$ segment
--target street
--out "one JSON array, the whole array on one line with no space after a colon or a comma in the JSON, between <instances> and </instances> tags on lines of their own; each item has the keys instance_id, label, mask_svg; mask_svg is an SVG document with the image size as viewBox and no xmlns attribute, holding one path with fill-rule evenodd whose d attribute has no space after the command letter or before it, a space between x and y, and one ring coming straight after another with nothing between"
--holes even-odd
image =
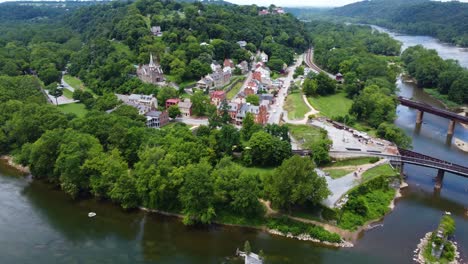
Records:
<instances>
[{"instance_id":1,"label":"street","mask_svg":"<svg viewBox=\"0 0 468 264\"><path fill-rule=\"evenodd\" d=\"M270 124L279 124L283 110L284 102L289 88L293 79L294 72L296 68L302 64L304 55L302 53L297 59L296 63L292 66L288 68L288 75L285 77L282 90L280 88L278 95L277 95L275 104L271 106L269 113L270 114L268 122Z\"/></svg>"}]
</instances>

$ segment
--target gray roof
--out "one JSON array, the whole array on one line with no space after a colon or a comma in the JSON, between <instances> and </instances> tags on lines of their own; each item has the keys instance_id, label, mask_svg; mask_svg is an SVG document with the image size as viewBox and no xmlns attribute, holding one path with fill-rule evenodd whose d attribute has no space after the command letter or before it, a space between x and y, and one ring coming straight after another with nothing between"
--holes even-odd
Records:
<instances>
[{"instance_id":1,"label":"gray roof","mask_svg":"<svg viewBox=\"0 0 468 264\"><path fill-rule=\"evenodd\" d=\"M156 111L152 110L154 111L149 111L149 112L145 114L145 116L150 117L161 117L159 116L163 113L160 111Z\"/></svg>"}]
</instances>

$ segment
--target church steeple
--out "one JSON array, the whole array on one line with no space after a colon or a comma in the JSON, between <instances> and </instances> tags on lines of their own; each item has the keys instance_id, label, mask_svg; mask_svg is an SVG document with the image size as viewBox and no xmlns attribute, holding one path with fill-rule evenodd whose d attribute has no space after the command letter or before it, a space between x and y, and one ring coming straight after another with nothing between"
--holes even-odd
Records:
<instances>
[{"instance_id":1,"label":"church steeple","mask_svg":"<svg viewBox=\"0 0 468 264\"><path fill-rule=\"evenodd\" d=\"M151 52L150 55L150 60L149 67L152 68L156 68L156 66L153 60L153 57Z\"/></svg>"}]
</instances>

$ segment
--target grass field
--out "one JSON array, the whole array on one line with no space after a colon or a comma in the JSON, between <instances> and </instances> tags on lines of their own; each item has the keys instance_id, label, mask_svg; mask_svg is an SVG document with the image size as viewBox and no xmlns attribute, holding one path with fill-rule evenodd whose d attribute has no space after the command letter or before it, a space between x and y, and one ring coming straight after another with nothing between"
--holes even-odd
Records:
<instances>
[{"instance_id":1,"label":"grass field","mask_svg":"<svg viewBox=\"0 0 468 264\"><path fill-rule=\"evenodd\" d=\"M351 169L340 169L328 168L324 168L323 171L327 172L332 179L337 179L342 177L354 171Z\"/></svg>"},{"instance_id":2,"label":"grass field","mask_svg":"<svg viewBox=\"0 0 468 264\"><path fill-rule=\"evenodd\" d=\"M240 89L242 88L243 82L237 82L239 83L235 84L233 88L228 92L226 96L228 100L231 100L238 92L239 94Z\"/></svg>"},{"instance_id":3,"label":"grass field","mask_svg":"<svg viewBox=\"0 0 468 264\"><path fill-rule=\"evenodd\" d=\"M330 167L334 167L351 166L356 166L366 164L373 163L377 161L375 157L358 157L356 158L352 158L340 160L337 161L332 163Z\"/></svg>"},{"instance_id":4,"label":"grass field","mask_svg":"<svg viewBox=\"0 0 468 264\"><path fill-rule=\"evenodd\" d=\"M63 97L64 96L67 98L72 99L73 97L73 92L72 92L66 88L64 88L62 89L63 93Z\"/></svg>"},{"instance_id":5,"label":"grass field","mask_svg":"<svg viewBox=\"0 0 468 264\"><path fill-rule=\"evenodd\" d=\"M90 93L95 97L97 97L97 95L90 89L85 86L81 80L73 76L69 75L64 75L63 78L65 82L75 89L79 89L84 90Z\"/></svg>"},{"instance_id":6,"label":"grass field","mask_svg":"<svg viewBox=\"0 0 468 264\"><path fill-rule=\"evenodd\" d=\"M349 110L351 107L353 101L351 99L347 98L345 93L341 92L333 95L328 96L308 97L309 102L316 110L320 111L320 115L325 116L330 118L334 116L342 116L348 114Z\"/></svg>"},{"instance_id":7,"label":"grass field","mask_svg":"<svg viewBox=\"0 0 468 264\"><path fill-rule=\"evenodd\" d=\"M363 173L362 177L363 181L367 181L379 176L393 176L397 174L389 164L383 164L378 166L377 166L368 170Z\"/></svg>"},{"instance_id":8,"label":"grass field","mask_svg":"<svg viewBox=\"0 0 468 264\"><path fill-rule=\"evenodd\" d=\"M60 110L65 113L71 113L75 114L79 117L83 117L88 111L85 107L85 105L80 103L73 103L71 104L59 105Z\"/></svg>"},{"instance_id":9,"label":"grass field","mask_svg":"<svg viewBox=\"0 0 468 264\"><path fill-rule=\"evenodd\" d=\"M248 173L251 174L257 174L261 177L259 178L264 178L265 176L270 175L272 174L275 168L268 168L250 167L243 167L243 170Z\"/></svg>"},{"instance_id":10,"label":"grass field","mask_svg":"<svg viewBox=\"0 0 468 264\"><path fill-rule=\"evenodd\" d=\"M303 100L302 95L300 92L294 92L296 93L292 93L287 96L286 102L284 107L287 112L288 110L288 117L290 120L295 119L300 119L304 118L304 115L310 110Z\"/></svg>"},{"instance_id":11,"label":"grass field","mask_svg":"<svg viewBox=\"0 0 468 264\"><path fill-rule=\"evenodd\" d=\"M301 143L303 147L308 148L310 148L310 145L315 142L321 139L323 136L320 132L320 128L314 127L307 125L293 125L289 124L287 125L288 127L290 132L294 138L295 139Z\"/></svg>"}]
</instances>

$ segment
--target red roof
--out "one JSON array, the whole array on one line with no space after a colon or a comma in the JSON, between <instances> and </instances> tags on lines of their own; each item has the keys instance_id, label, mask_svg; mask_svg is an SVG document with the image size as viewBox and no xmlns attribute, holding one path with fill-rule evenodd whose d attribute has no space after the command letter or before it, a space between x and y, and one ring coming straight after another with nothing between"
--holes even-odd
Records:
<instances>
[{"instance_id":1,"label":"red roof","mask_svg":"<svg viewBox=\"0 0 468 264\"><path fill-rule=\"evenodd\" d=\"M256 82L252 82L252 81L248 83L248 86L251 87L257 87L257 83Z\"/></svg>"},{"instance_id":2,"label":"red roof","mask_svg":"<svg viewBox=\"0 0 468 264\"><path fill-rule=\"evenodd\" d=\"M172 99L168 99L167 98L166 103L173 103L178 104L176 103L180 102L180 99L174 98L170 98Z\"/></svg>"},{"instance_id":3,"label":"red roof","mask_svg":"<svg viewBox=\"0 0 468 264\"><path fill-rule=\"evenodd\" d=\"M212 96L219 97L221 97L225 95L225 92L223 91L214 91L212 94Z\"/></svg>"}]
</instances>

